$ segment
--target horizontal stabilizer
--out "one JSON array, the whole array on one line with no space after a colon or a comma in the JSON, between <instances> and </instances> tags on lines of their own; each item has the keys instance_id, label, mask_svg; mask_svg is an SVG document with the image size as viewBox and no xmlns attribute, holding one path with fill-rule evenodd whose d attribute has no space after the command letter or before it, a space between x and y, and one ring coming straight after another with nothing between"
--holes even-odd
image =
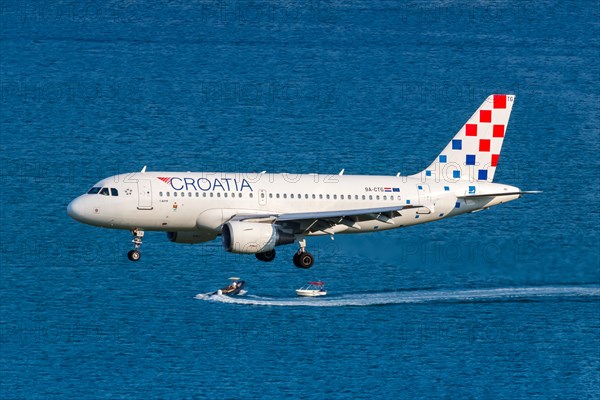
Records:
<instances>
[{"instance_id":1,"label":"horizontal stabilizer","mask_svg":"<svg viewBox=\"0 0 600 400\"><path fill-rule=\"evenodd\" d=\"M538 194L543 192L541 191L519 191L517 192L507 192L495 193L481 194L473 195L457 196L457 198L467 199L480 198L494 197L503 196L519 195L520 196L526 194Z\"/></svg>"}]
</instances>

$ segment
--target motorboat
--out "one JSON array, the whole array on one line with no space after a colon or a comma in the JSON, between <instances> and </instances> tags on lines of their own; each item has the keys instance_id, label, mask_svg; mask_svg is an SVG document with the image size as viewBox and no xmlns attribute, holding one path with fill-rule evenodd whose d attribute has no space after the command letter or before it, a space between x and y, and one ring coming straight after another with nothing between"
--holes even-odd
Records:
<instances>
[{"instance_id":1,"label":"motorboat","mask_svg":"<svg viewBox=\"0 0 600 400\"><path fill-rule=\"evenodd\" d=\"M241 278L238 277L232 277L228 280L232 281L229 285L220 289L216 292L213 294L222 295L237 295L241 292L245 285L245 281L239 279Z\"/></svg>"},{"instance_id":2,"label":"motorboat","mask_svg":"<svg viewBox=\"0 0 600 400\"><path fill-rule=\"evenodd\" d=\"M312 297L325 296L328 292L324 289L325 283L320 281L316 281L314 282L309 282L304 286L296 290L296 295L304 297Z\"/></svg>"}]
</instances>

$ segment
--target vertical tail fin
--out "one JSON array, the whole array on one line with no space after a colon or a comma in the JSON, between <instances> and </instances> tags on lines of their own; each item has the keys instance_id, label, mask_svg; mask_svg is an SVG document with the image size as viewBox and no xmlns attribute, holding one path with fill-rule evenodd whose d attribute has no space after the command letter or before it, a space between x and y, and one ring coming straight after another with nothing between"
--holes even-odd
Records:
<instances>
[{"instance_id":1,"label":"vertical tail fin","mask_svg":"<svg viewBox=\"0 0 600 400\"><path fill-rule=\"evenodd\" d=\"M424 171L425 179L431 179L451 181L460 180L492 182L498 162L505 133L514 101L515 95L494 94L488 97L449 143L432 164Z\"/></svg>"}]
</instances>

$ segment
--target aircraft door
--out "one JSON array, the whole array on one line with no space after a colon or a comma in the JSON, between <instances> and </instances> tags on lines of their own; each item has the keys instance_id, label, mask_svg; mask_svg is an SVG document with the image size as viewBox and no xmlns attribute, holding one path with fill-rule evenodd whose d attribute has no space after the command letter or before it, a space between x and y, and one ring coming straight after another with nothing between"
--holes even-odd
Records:
<instances>
[{"instance_id":1,"label":"aircraft door","mask_svg":"<svg viewBox=\"0 0 600 400\"><path fill-rule=\"evenodd\" d=\"M152 210L152 192L151 181L147 179L140 179L137 181L138 195L138 210Z\"/></svg>"},{"instance_id":2,"label":"aircraft door","mask_svg":"<svg viewBox=\"0 0 600 400\"><path fill-rule=\"evenodd\" d=\"M433 210L433 203L431 199L431 193L429 185L424 183L418 183L417 188L419 205L425 206L420 208L416 211L420 214L430 214Z\"/></svg>"},{"instance_id":3,"label":"aircraft door","mask_svg":"<svg viewBox=\"0 0 600 400\"><path fill-rule=\"evenodd\" d=\"M261 206L266 206L267 202L267 195L266 190L262 189L261 188L258 192L259 204Z\"/></svg>"}]
</instances>

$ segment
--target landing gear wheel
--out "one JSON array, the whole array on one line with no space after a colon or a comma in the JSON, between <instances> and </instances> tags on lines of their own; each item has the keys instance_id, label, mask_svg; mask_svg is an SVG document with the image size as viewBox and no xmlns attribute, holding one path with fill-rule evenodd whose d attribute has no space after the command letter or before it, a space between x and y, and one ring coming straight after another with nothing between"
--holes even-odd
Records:
<instances>
[{"instance_id":1,"label":"landing gear wheel","mask_svg":"<svg viewBox=\"0 0 600 400\"><path fill-rule=\"evenodd\" d=\"M141 257L141 253L137 250L130 250L128 253L128 259L132 261L139 261L139 260Z\"/></svg>"},{"instance_id":2,"label":"landing gear wheel","mask_svg":"<svg viewBox=\"0 0 600 400\"><path fill-rule=\"evenodd\" d=\"M132 233L134 237L132 241L134 245L134 249L129 251L128 254L128 259L131 261L137 261L141 258L141 254L138 250L142 243L142 239L144 235L144 231L141 229L134 229L130 232Z\"/></svg>"},{"instance_id":3,"label":"landing gear wheel","mask_svg":"<svg viewBox=\"0 0 600 400\"><path fill-rule=\"evenodd\" d=\"M299 252L294 255L293 260L295 266L299 268L306 269L310 268L314 263L314 258L310 253L306 252Z\"/></svg>"},{"instance_id":4,"label":"landing gear wheel","mask_svg":"<svg viewBox=\"0 0 600 400\"><path fill-rule=\"evenodd\" d=\"M274 260L276 255L275 249L260 253L256 253L255 255L258 260L265 262L270 262Z\"/></svg>"}]
</instances>

